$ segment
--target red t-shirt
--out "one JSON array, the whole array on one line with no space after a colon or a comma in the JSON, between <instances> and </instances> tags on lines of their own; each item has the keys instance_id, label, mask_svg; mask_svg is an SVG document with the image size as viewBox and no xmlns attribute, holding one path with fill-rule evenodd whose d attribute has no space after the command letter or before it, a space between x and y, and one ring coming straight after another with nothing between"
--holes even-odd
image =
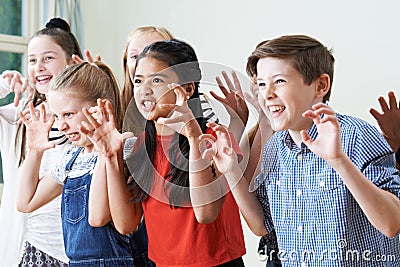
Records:
<instances>
[{"instance_id":1,"label":"red t-shirt","mask_svg":"<svg viewBox=\"0 0 400 267\"><path fill-rule=\"evenodd\" d=\"M245 248L243 232L238 208L231 192L226 195L224 203L216 220L209 224L201 224L197 222L193 208L187 207L171 208L167 198L161 199L160 196L164 189L165 183L160 181L153 184L152 192L142 204L144 211L148 236L148 254L150 259L156 263L157 267L168 266L197 266L201 267L218 265L240 257L246 253ZM166 154L167 148L164 154L162 149L157 149L154 161L157 177L154 177L155 181L166 176L170 169L169 161ZM169 148L172 136L157 136L157 147ZM238 151L238 146L235 140L234 149ZM212 130L208 130L207 133L212 133ZM155 195L159 197L153 197Z\"/></svg>"}]
</instances>

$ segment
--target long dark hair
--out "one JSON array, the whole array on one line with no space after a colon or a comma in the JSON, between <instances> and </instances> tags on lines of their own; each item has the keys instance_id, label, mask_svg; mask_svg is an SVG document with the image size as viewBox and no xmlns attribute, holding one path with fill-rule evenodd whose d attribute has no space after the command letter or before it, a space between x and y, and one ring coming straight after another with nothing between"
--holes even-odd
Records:
<instances>
[{"instance_id":1,"label":"long dark hair","mask_svg":"<svg viewBox=\"0 0 400 267\"><path fill-rule=\"evenodd\" d=\"M45 35L48 36L63 49L66 58L72 58L73 54L77 55L83 59L81 50L77 40L71 31L68 23L64 20L60 18L52 18L46 25L45 27L38 31L34 33L30 40L36 37ZM18 132L22 130L22 141L20 149L20 153L19 166L20 166L25 158L26 131L26 128L24 124L21 124L18 129ZM32 101L34 106L37 106L46 100L45 95L40 93L35 89L34 95ZM23 109L27 108L29 102L28 101Z\"/></svg>"},{"instance_id":2,"label":"long dark hair","mask_svg":"<svg viewBox=\"0 0 400 267\"><path fill-rule=\"evenodd\" d=\"M147 46L137 59L137 63L143 58L150 57L166 63L178 75L180 84L184 84L193 82L195 86L194 92L188 101L189 108L191 109L204 133L206 129L206 126L201 109L199 97L199 85L201 78L201 72L197 57L193 48L188 44L182 41L175 40L157 42ZM146 121L145 132L140 135L137 142L132 157L126 160L130 171L134 179L129 185L133 195L133 201L137 202L141 202L145 200L153 185L154 179L154 160L157 148L156 131L155 125L153 121ZM189 151L190 147L187 138L180 134L176 133L172 138L171 144L168 150L168 156L170 163L170 171L165 177L165 185L164 190L168 198L170 206L178 207L185 203L190 203L189 184Z\"/></svg>"}]
</instances>

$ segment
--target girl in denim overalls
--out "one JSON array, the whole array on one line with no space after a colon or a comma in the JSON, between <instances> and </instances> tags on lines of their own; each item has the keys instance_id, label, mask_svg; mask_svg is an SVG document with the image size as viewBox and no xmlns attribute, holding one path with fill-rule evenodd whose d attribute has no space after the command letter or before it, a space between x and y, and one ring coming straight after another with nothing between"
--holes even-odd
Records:
<instances>
[{"instance_id":1,"label":"girl in denim overalls","mask_svg":"<svg viewBox=\"0 0 400 267\"><path fill-rule=\"evenodd\" d=\"M54 116L47 118L45 107L41 105L39 117L31 104L30 119L21 113L21 118L27 127L28 148L27 155L22 171L25 175L21 179L19 197L17 203L18 209L24 212L35 210L57 196L62 193L62 224L66 253L70 260L69 266L144 266L149 262L145 253L147 249L147 238L144 226L132 235L123 235L117 232L110 221L104 222L101 227L92 227L89 223L96 220L95 216L89 217L88 209L91 201L97 201L89 196L92 174L95 168L98 154L91 140L79 132L81 127L88 124L84 113L92 113L93 117L101 121L104 117L95 106L97 98L107 99L113 106L116 111L117 128L119 129L122 121L120 106L119 90L114 76L108 66L100 62L90 63L85 62L68 68L55 78L53 85L47 96L50 108L55 115L60 130L67 136L74 146L66 151L61 162L57 164L50 175L46 175L40 178L38 171L44 151L54 145L46 138L54 121ZM102 101L98 100L97 104L102 105Z\"/></svg>"}]
</instances>

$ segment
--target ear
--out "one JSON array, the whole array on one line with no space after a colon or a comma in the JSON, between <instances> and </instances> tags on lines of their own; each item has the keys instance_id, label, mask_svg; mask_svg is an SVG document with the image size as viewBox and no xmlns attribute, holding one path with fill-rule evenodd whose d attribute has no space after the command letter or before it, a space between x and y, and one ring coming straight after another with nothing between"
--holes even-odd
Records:
<instances>
[{"instance_id":1,"label":"ear","mask_svg":"<svg viewBox=\"0 0 400 267\"><path fill-rule=\"evenodd\" d=\"M181 86L184 88L188 99L194 94L195 86L194 82L189 82L191 83L187 83Z\"/></svg>"},{"instance_id":2,"label":"ear","mask_svg":"<svg viewBox=\"0 0 400 267\"><path fill-rule=\"evenodd\" d=\"M317 80L315 93L317 98L322 98L329 92L331 83L330 82L330 78L328 74L322 74Z\"/></svg>"}]
</instances>

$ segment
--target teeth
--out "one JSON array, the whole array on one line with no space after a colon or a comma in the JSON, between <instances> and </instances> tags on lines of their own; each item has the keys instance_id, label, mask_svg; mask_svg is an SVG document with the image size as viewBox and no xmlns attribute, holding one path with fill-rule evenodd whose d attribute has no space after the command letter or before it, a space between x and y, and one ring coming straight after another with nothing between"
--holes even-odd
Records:
<instances>
[{"instance_id":1,"label":"teeth","mask_svg":"<svg viewBox=\"0 0 400 267\"><path fill-rule=\"evenodd\" d=\"M284 107L282 106L270 106L269 108L271 112L274 112L279 111L284 109Z\"/></svg>"},{"instance_id":2,"label":"teeth","mask_svg":"<svg viewBox=\"0 0 400 267\"><path fill-rule=\"evenodd\" d=\"M39 82L40 81L46 80L51 78L51 76L47 75L49 76L39 76L36 78Z\"/></svg>"},{"instance_id":3,"label":"teeth","mask_svg":"<svg viewBox=\"0 0 400 267\"><path fill-rule=\"evenodd\" d=\"M155 103L152 101L144 101L144 103L143 103L145 107L150 107L154 105Z\"/></svg>"}]
</instances>

